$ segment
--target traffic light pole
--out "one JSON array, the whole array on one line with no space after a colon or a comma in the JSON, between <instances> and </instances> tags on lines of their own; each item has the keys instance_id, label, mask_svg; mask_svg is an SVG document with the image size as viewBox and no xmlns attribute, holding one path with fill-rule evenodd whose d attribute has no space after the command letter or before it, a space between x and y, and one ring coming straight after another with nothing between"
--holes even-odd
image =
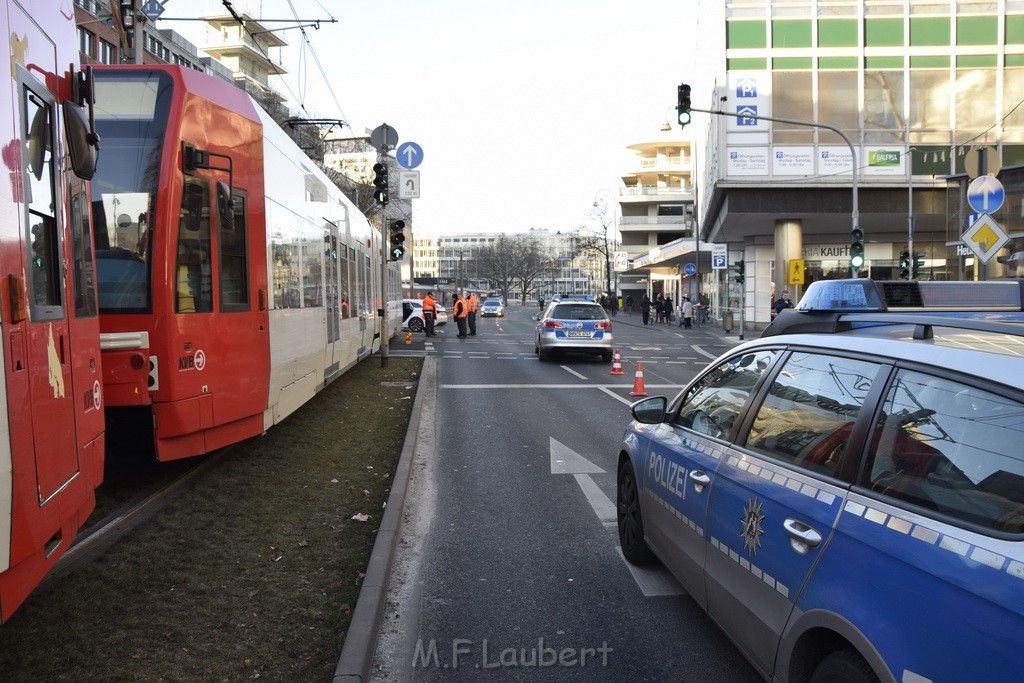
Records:
<instances>
[{"instance_id":1,"label":"traffic light pole","mask_svg":"<svg viewBox=\"0 0 1024 683\"><path fill-rule=\"evenodd\" d=\"M748 119L761 120L813 127L829 130L840 136L850 149L851 155L852 191L851 234L859 234L858 181L858 173L856 153L852 143L846 134L836 127L830 125L817 122L785 118L736 113L719 110L700 109L691 107L686 110L718 115L729 116L739 119ZM851 264L851 276L856 278L856 270Z\"/></svg>"},{"instance_id":2,"label":"traffic light pole","mask_svg":"<svg viewBox=\"0 0 1024 683\"><path fill-rule=\"evenodd\" d=\"M387 313L388 309L388 272L389 250L387 246L388 218L387 204L386 200L381 206L381 299L382 303L381 316L381 338L380 342L381 368L387 368L389 363L389 347ZM386 147L382 147L380 152L382 157L386 156ZM386 158L382 163L386 163Z\"/></svg>"}]
</instances>

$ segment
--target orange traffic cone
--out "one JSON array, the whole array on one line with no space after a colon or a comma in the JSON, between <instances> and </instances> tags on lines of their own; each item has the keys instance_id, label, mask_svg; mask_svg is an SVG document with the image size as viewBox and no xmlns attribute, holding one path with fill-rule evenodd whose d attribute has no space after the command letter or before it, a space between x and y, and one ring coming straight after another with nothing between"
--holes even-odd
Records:
<instances>
[{"instance_id":1,"label":"orange traffic cone","mask_svg":"<svg viewBox=\"0 0 1024 683\"><path fill-rule=\"evenodd\" d=\"M638 361L637 364L633 389L630 393L631 396L648 396L644 384L642 364Z\"/></svg>"},{"instance_id":2,"label":"orange traffic cone","mask_svg":"<svg viewBox=\"0 0 1024 683\"><path fill-rule=\"evenodd\" d=\"M612 368L610 374L613 375L622 375L624 374L622 370L620 352L617 348L614 353L613 360Z\"/></svg>"}]
</instances>

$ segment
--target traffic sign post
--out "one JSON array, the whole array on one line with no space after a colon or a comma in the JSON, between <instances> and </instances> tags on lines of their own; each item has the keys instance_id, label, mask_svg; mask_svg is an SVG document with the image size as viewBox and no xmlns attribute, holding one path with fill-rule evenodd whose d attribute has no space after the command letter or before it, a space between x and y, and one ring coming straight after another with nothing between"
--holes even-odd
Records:
<instances>
[{"instance_id":1,"label":"traffic sign post","mask_svg":"<svg viewBox=\"0 0 1024 683\"><path fill-rule=\"evenodd\" d=\"M967 196L970 206L980 214L991 214L998 210L1002 205L1005 199L1005 191L1001 182L993 176L982 175L969 184Z\"/></svg>"}]
</instances>

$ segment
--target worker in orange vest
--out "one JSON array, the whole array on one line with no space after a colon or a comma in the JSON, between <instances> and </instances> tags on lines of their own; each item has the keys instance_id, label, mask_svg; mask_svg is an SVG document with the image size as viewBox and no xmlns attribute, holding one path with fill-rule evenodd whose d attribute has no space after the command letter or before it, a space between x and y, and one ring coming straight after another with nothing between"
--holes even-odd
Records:
<instances>
[{"instance_id":1,"label":"worker in orange vest","mask_svg":"<svg viewBox=\"0 0 1024 683\"><path fill-rule=\"evenodd\" d=\"M468 306L466 302L458 292L455 292L453 296L454 300L453 307L453 315L458 327L458 332L457 337L463 339L467 337L467 328Z\"/></svg>"},{"instance_id":2,"label":"worker in orange vest","mask_svg":"<svg viewBox=\"0 0 1024 683\"><path fill-rule=\"evenodd\" d=\"M436 302L431 292L427 292L424 297L422 307L425 325L425 333L427 337L432 337L436 335L434 330L436 317Z\"/></svg>"},{"instance_id":3,"label":"worker in orange vest","mask_svg":"<svg viewBox=\"0 0 1024 683\"><path fill-rule=\"evenodd\" d=\"M476 318L479 302L476 296L471 292L466 292L466 300L468 311L468 325L469 335L476 336Z\"/></svg>"}]
</instances>

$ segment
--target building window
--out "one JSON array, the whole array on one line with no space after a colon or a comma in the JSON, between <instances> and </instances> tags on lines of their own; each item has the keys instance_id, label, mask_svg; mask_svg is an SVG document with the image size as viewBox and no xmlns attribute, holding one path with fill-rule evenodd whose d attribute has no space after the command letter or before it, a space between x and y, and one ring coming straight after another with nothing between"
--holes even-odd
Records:
<instances>
[{"instance_id":1,"label":"building window","mask_svg":"<svg viewBox=\"0 0 1024 683\"><path fill-rule=\"evenodd\" d=\"M116 53L114 45L102 39L98 39L97 62L104 64L114 64L116 59L115 57Z\"/></svg>"},{"instance_id":2,"label":"building window","mask_svg":"<svg viewBox=\"0 0 1024 683\"><path fill-rule=\"evenodd\" d=\"M776 20L772 22L772 45L776 48L812 47L812 24L810 20L789 20Z\"/></svg>"},{"instance_id":3,"label":"building window","mask_svg":"<svg viewBox=\"0 0 1024 683\"><path fill-rule=\"evenodd\" d=\"M820 19L818 23L818 43L820 47L859 47L858 28L858 22L853 19Z\"/></svg>"},{"instance_id":4,"label":"building window","mask_svg":"<svg viewBox=\"0 0 1024 683\"><path fill-rule=\"evenodd\" d=\"M79 52L90 57L95 57L94 46L95 35L80 26L78 30L79 48Z\"/></svg>"},{"instance_id":5,"label":"building window","mask_svg":"<svg viewBox=\"0 0 1024 683\"><path fill-rule=\"evenodd\" d=\"M950 127L949 94L950 82L948 70L911 70L909 87L910 99L910 109L908 116L911 143L924 142L948 143Z\"/></svg>"},{"instance_id":6,"label":"building window","mask_svg":"<svg viewBox=\"0 0 1024 683\"><path fill-rule=\"evenodd\" d=\"M767 48L767 42L766 21L729 21L727 25L727 49Z\"/></svg>"},{"instance_id":7,"label":"building window","mask_svg":"<svg viewBox=\"0 0 1024 683\"><path fill-rule=\"evenodd\" d=\"M865 143L879 142L884 143L904 140L905 117L903 111L904 91L904 72L878 70L864 72L864 117Z\"/></svg>"},{"instance_id":8,"label":"building window","mask_svg":"<svg viewBox=\"0 0 1024 683\"><path fill-rule=\"evenodd\" d=\"M772 73L773 116L805 121L813 120L812 71L776 71ZM807 127L775 122L772 127L772 140L776 143L810 143L814 141L814 131Z\"/></svg>"},{"instance_id":9,"label":"building window","mask_svg":"<svg viewBox=\"0 0 1024 683\"><path fill-rule=\"evenodd\" d=\"M817 120L826 122L844 131L851 131L855 133L859 130L858 84L859 76L857 71L819 71L818 82L818 115Z\"/></svg>"},{"instance_id":10,"label":"building window","mask_svg":"<svg viewBox=\"0 0 1024 683\"><path fill-rule=\"evenodd\" d=\"M950 33L951 21L949 17L911 17L910 22L910 46L950 46Z\"/></svg>"}]
</instances>

